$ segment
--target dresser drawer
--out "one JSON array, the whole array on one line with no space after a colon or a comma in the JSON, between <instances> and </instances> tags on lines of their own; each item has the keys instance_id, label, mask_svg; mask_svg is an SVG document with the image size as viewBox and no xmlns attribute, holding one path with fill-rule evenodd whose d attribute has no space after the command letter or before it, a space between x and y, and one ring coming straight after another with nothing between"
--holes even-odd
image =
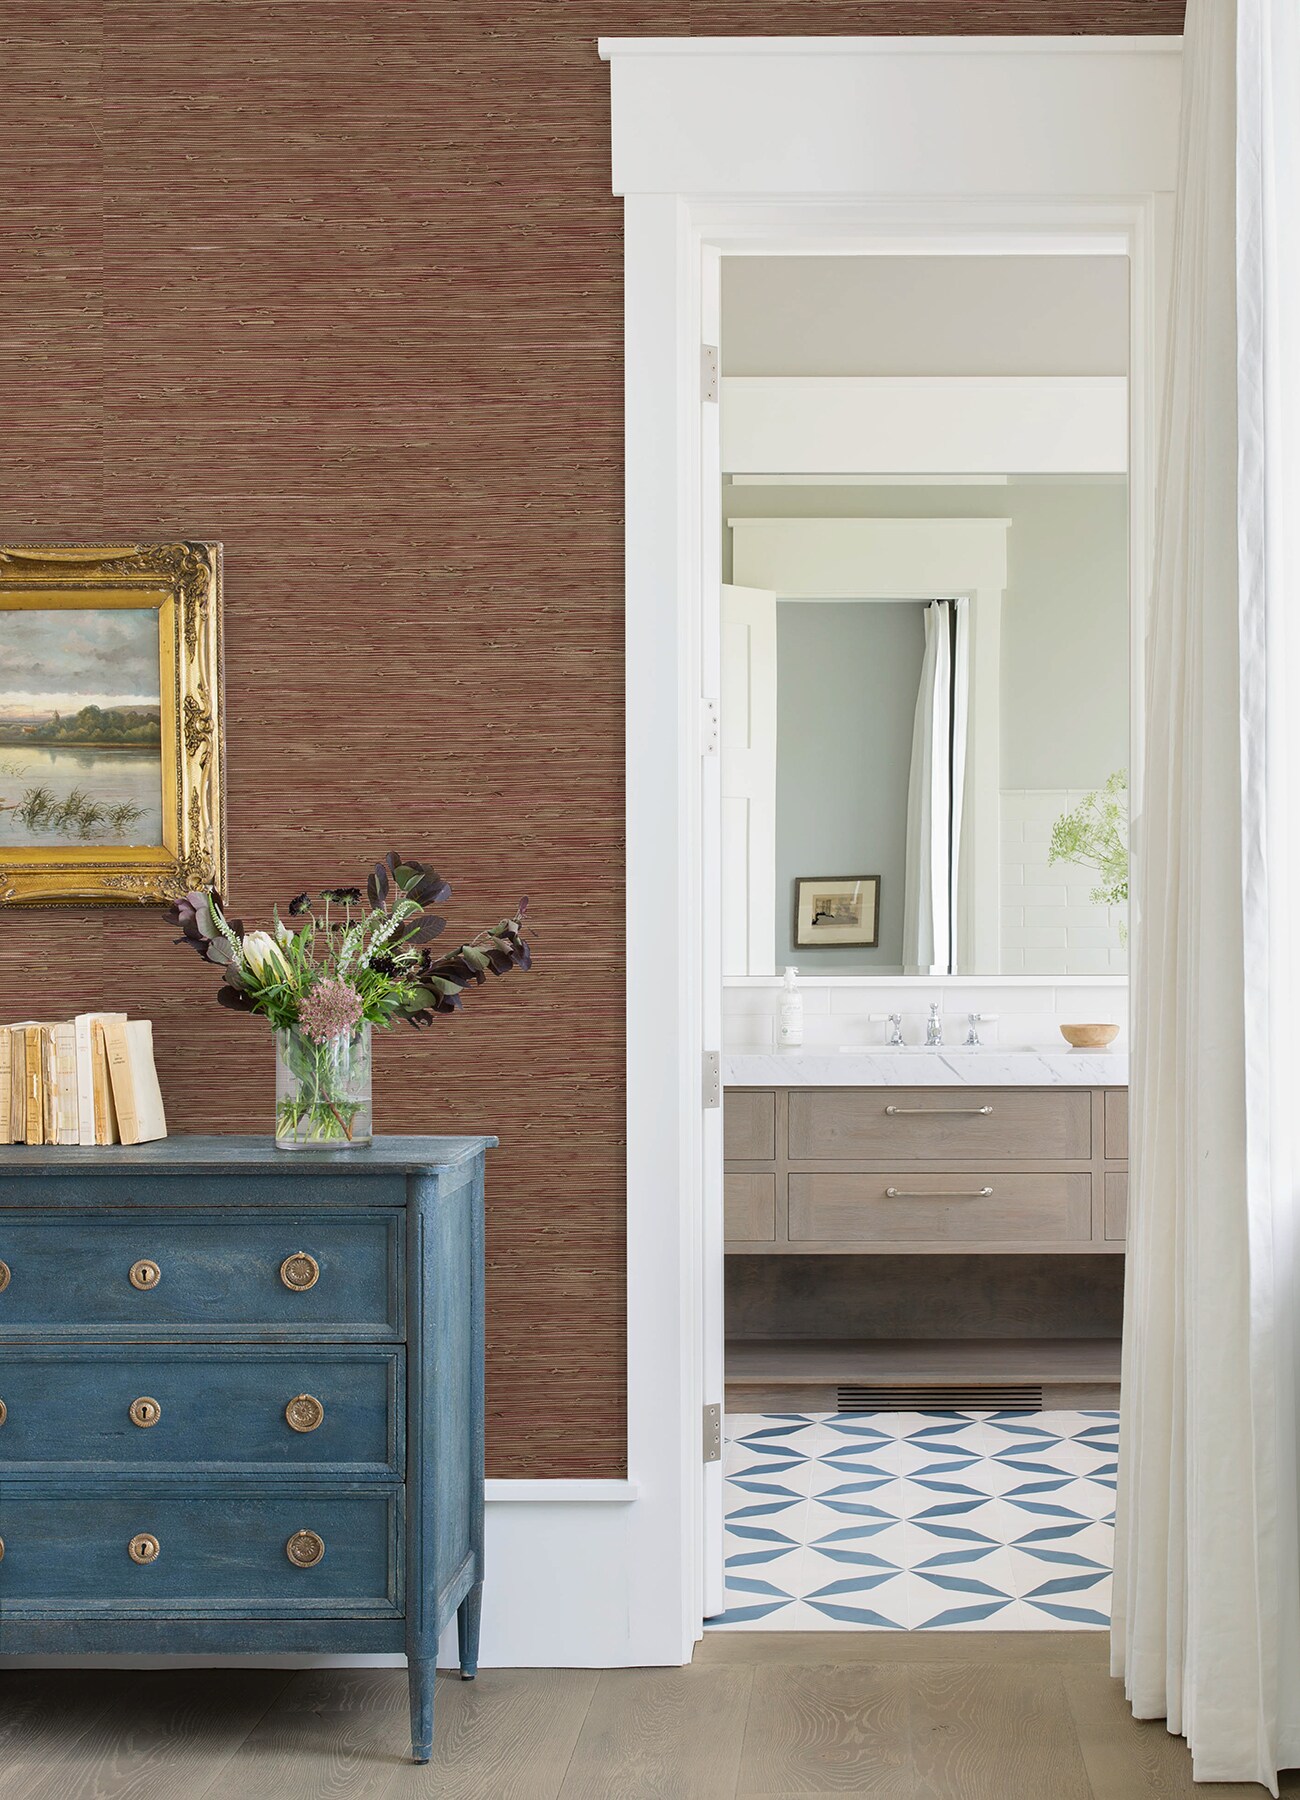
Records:
<instances>
[{"instance_id":1,"label":"dresser drawer","mask_svg":"<svg viewBox=\"0 0 1300 1800\"><path fill-rule=\"evenodd\" d=\"M1039 1162L1088 1159L1091 1154L1091 1096L1088 1091L999 1089L841 1089L792 1091L789 1098L789 1154L792 1160L1024 1160Z\"/></svg>"},{"instance_id":2,"label":"dresser drawer","mask_svg":"<svg viewBox=\"0 0 1300 1800\"><path fill-rule=\"evenodd\" d=\"M215 1218L193 1219L176 1210L130 1213L67 1210L41 1217L19 1212L0 1212L0 1256L10 1275L0 1294L0 1338L18 1334L59 1336L263 1336L271 1338L395 1338L402 1333L402 1213L396 1210L275 1212L231 1210Z\"/></svg>"},{"instance_id":3,"label":"dresser drawer","mask_svg":"<svg viewBox=\"0 0 1300 1800\"><path fill-rule=\"evenodd\" d=\"M1035 1246L1091 1241L1091 1175L1084 1173L936 1173L912 1167L884 1173L791 1173L789 1191L789 1236L792 1243L932 1244L939 1249L951 1244L990 1243Z\"/></svg>"},{"instance_id":4,"label":"dresser drawer","mask_svg":"<svg viewBox=\"0 0 1300 1800\"><path fill-rule=\"evenodd\" d=\"M403 1470L403 1353L391 1350L155 1347L132 1349L36 1349L10 1344L0 1358L0 1396L5 1416L0 1432L0 1483L6 1475L179 1473L183 1468L203 1475L322 1476L400 1480Z\"/></svg>"},{"instance_id":5,"label":"dresser drawer","mask_svg":"<svg viewBox=\"0 0 1300 1800\"><path fill-rule=\"evenodd\" d=\"M53 1613L61 1617L167 1615L393 1616L401 1611L401 1492L362 1494L306 1492L252 1496L228 1490L195 1497L172 1485L126 1493L97 1491L46 1493L13 1485L0 1493L0 1654L8 1621ZM298 1566L287 1551L290 1544L305 1558L318 1546L295 1535L314 1533L325 1550L314 1566Z\"/></svg>"},{"instance_id":6,"label":"dresser drawer","mask_svg":"<svg viewBox=\"0 0 1300 1800\"><path fill-rule=\"evenodd\" d=\"M65 1168L16 1169L0 1160L0 1214L9 1207L40 1212L107 1205L116 1210L184 1209L211 1210L262 1208L301 1212L337 1207L403 1206L406 1196L405 1176L392 1171L364 1173L322 1169L315 1157L298 1162L294 1153L277 1153L287 1166L283 1175L252 1171L187 1169L172 1175L134 1168L125 1161L110 1171L98 1163L73 1172ZM335 1153L343 1160L365 1153L358 1150ZM133 1153L118 1146L112 1154L125 1158ZM181 1140L161 1140L163 1145Z\"/></svg>"}]
</instances>

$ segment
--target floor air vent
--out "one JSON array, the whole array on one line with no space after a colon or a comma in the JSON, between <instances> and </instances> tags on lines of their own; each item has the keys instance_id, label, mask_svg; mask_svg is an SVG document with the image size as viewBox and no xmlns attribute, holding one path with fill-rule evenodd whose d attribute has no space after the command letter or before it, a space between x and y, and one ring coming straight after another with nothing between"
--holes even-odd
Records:
<instances>
[{"instance_id":1,"label":"floor air vent","mask_svg":"<svg viewBox=\"0 0 1300 1800\"><path fill-rule=\"evenodd\" d=\"M944 1386L842 1385L837 1388L837 1412L842 1413L888 1411L911 1412L935 1411L1004 1410L1038 1411L1043 1409L1043 1390L1041 1384L1004 1384L995 1385L952 1384Z\"/></svg>"}]
</instances>

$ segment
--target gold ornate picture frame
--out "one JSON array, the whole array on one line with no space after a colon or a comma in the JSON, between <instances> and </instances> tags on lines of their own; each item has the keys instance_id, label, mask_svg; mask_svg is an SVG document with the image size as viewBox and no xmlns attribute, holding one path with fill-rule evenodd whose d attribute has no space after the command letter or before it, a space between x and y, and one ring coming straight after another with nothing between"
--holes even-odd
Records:
<instances>
[{"instance_id":1,"label":"gold ornate picture frame","mask_svg":"<svg viewBox=\"0 0 1300 1800\"><path fill-rule=\"evenodd\" d=\"M225 882L221 580L221 546L189 542L159 545L0 548L0 905L165 904L196 885Z\"/></svg>"}]
</instances>

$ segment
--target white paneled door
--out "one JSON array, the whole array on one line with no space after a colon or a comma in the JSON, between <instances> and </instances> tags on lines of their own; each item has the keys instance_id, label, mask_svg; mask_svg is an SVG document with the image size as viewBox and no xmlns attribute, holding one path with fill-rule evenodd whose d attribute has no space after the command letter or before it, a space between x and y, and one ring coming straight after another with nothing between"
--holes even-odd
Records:
<instances>
[{"instance_id":1,"label":"white paneled door","mask_svg":"<svg viewBox=\"0 0 1300 1800\"><path fill-rule=\"evenodd\" d=\"M721 612L721 804L724 977L775 973L777 672L776 597L771 591L723 584Z\"/></svg>"}]
</instances>

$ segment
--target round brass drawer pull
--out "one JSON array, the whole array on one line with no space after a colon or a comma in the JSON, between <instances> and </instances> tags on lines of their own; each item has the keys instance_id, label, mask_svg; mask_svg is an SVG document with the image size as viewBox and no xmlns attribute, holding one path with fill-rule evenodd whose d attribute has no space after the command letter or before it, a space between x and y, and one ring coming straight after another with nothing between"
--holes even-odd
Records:
<instances>
[{"instance_id":1,"label":"round brass drawer pull","mask_svg":"<svg viewBox=\"0 0 1300 1800\"><path fill-rule=\"evenodd\" d=\"M0 1398L0 1426L4 1425L7 1419L7 1407L4 1401Z\"/></svg>"},{"instance_id":2,"label":"round brass drawer pull","mask_svg":"<svg viewBox=\"0 0 1300 1800\"><path fill-rule=\"evenodd\" d=\"M141 1259L134 1263L129 1272L129 1278L133 1286L139 1290L146 1291L153 1289L160 1283L161 1271L158 1263L150 1259Z\"/></svg>"},{"instance_id":3,"label":"round brass drawer pull","mask_svg":"<svg viewBox=\"0 0 1300 1800\"><path fill-rule=\"evenodd\" d=\"M316 1259L306 1252L300 1251L287 1256L280 1266L280 1275L285 1286L294 1292L306 1291L315 1285L320 1275L320 1268Z\"/></svg>"},{"instance_id":4,"label":"round brass drawer pull","mask_svg":"<svg viewBox=\"0 0 1300 1800\"><path fill-rule=\"evenodd\" d=\"M324 1420L324 1408L322 1402L315 1396L303 1393L293 1397L285 1406L285 1417L288 1424L295 1432L306 1433L316 1430Z\"/></svg>"},{"instance_id":5,"label":"round brass drawer pull","mask_svg":"<svg viewBox=\"0 0 1300 1800\"><path fill-rule=\"evenodd\" d=\"M323 1560L326 1548L323 1539L316 1533L305 1529L292 1534L286 1545L286 1554L291 1563L300 1568L308 1568L314 1566Z\"/></svg>"},{"instance_id":6,"label":"round brass drawer pull","mask_svg":"<svg viewBox=\"0 0 1300 1800\"><path fill-rule=\"evenodd\" d=\"M149 1428L158 1423L161 1416L161 1404L155 1399L148 1396L142 1396L134 1399L129 1408L129 1415L133 1424L141 1428Z\"/></svg>"},{"instance_id":7,"label":"round brass drawer pull","mask_svg":"<svg viewBox=\"0 0 1300 1800\"><path fill-rule=\"evenodd\" d=\"M140 1533L132 1538L128 1546L128 1552L132 1560L139 1564L149 1564L156 1560L160 1553L160 1543L155 1535L148 1533Z\"/></svg>"},{"instance_id":8,"label":"round brass drawer pull","mask_svg":"<svg viewBox=\"0 0 1300 1800\"><path fill-rule=\"evenodd\" d=\"M9 1285L11 1278L11 1271L8 1265L2 1260L0 1260L0 1292L3 1292Z\"/></svg>"}]
</instances>

